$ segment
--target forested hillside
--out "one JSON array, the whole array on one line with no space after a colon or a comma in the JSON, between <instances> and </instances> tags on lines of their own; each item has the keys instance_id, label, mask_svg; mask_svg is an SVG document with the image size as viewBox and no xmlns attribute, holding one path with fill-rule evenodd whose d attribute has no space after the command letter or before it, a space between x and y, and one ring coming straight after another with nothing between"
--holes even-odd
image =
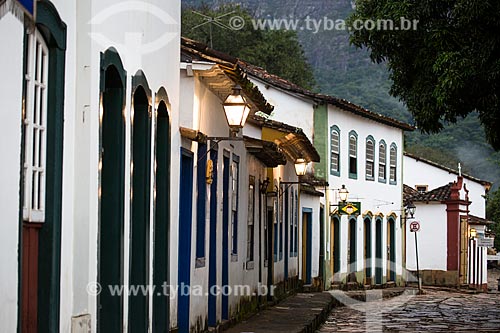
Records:
<instances>
[{"instance_id":1,"label":"forested hillside","mask_svg":"<svg viewBox=\"0 0 500 333\"><path fill-rule=\"evenodd\" d=\"M405 106L388 93L391 85L386 68L383 64L379 65L371 63L367 51L358 49L350 45L348 31L341 31L320 29L316 34L311 31L297 29L298 37L308 61L313 69L316 83L315 90L347 99L374 111L412 123L412 118ZM447 125L441 133L433 135L422 134L418 131L407 135L407 150L454 168L461 162L465 170L475 176L495 182L495 189L500 181L500 153L495 153L486 142L483 130L476 116L472 115L456 124ZM351 0L284 0L280 1L262 0L217 1L183 0L183 10L189 10L203 4L215 9L227 3L238 3L256 18L291 18L304 20L308 17L318 20L326 18L334 20L347 18L353 9ZM212 29L222 29L215 26Z\"/></svg>"}]
</instances>

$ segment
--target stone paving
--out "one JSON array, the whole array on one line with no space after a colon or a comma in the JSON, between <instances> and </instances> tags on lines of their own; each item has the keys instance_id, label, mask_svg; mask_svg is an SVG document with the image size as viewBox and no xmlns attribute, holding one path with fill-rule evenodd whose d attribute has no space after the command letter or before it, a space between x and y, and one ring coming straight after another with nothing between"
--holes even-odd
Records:
<instances>
[{"instance_id":1,"label":"stone paving","mask_svg":"<svg viewBox=\"0 0 500 333\"><path fill-rule=\"evenodd\" d=\"M473 294L434 290L425 290L425 295L403 295L386 300L379 299L371 302L364 303L354 302L350 305L333 309L323 326L317 332L325 333L330 332L430 332L500 332L500 293L487 293Z\"/></svg>"}]
</instances>

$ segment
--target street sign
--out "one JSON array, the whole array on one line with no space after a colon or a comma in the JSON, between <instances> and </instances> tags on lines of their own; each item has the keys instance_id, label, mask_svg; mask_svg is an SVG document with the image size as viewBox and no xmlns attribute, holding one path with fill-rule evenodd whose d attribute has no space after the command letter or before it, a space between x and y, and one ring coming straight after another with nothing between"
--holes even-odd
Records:
<instances>
[{"instance_id":1,"label":"street sign","mask_svg":"<svg viewBox=\"0 0 500 333\"><path fill-rule=\"evenodd\" d=\"M493 247L494 245L494 238L477 238L477 245L480 247Z\"/></svg>"},{"instance_id":2,"label":"street sign","mask_svg":"<svg viewBox=\"0 0 500 333\"><path fill-rule=\"evenodd\" d=\"M420 225L418 221L414 221L410 223L409 227L411 232L416 232L420 230Z\"/></svg>"},{"instance_id":3,"label":"street sign","mask_svg":"<svg viewBox=\"0 0 500 333\"><path fill-rule=\"evenodd\" d=\"M345 203L341 203L339 206L339 210L340 214L345 215L359 215L359 214L361 210L361 203L359 202L347 202Z\"/></svg>"},{"instance_id":4,"label":"street sign","mask_svg":"<svg viewBox=\"0 0 500 333\"><path fill-rule=\"evenodd\" d=\"M487 260L490 261L500 261L500 254L495 254L497 255L487 255Z\"/></svg>"}]
</instances>

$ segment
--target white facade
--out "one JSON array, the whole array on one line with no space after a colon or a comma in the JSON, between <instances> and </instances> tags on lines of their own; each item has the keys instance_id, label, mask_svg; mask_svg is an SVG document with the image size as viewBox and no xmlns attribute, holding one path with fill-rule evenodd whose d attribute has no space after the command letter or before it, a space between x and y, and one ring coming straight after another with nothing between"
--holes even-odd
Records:
<instances>
[{"instance_id":1,"label":"white facade","mask_svg":"<svg viewBox=\"0 0 500 333\"><path fill-rule=\"evenodd\" d=\"M23 75L23 44L24 26L12 13L8 12L0 21L0 42L8 52L2 52L0 56L0 70L2 74L2 87L0 95L3 106L0 115L0 130L3 138L0 144L0 151L3 157L0 175L2 187L0 194L0 206L3 218L0 234L2 272L0 279L0 331L7 332L15 332L18 323L12 318L17 318L18 290L18 252L19 230L19 210L20 176L21 118Z\"/></svg>"},{"instance_id":2,"label":"white facade","mask_svg":"<svg viewBox=\"0 0 500 333\"><path fill-rule=\"evenodd\" d=\"M458 174L458 172L434 166L421 159L405 154L403 162L404 164L404 184L414 188L417 186L426 186L429 191L446 184L455 181ZM491 184L488 186L486 182L463 175L465 187L469 190L469 200L471 201L470 210L470 214L484 218L486 213L486 202L484 197Z\"/></svg>"},{"instance_id":3,"label":"white facade","mask_svg":"<svg viewBox=\"0 0 500 333\"><path fill-rule=\"evenodd\" d=\"M179 73L180 2L153 1L128 3L117 1L66 1L54 0L49 3L62 21L66 30L64 56L64 95L57 95L60 101L64 101L64 135L62 169L61 236L60 255L60 331L70 332L73 317L90 315L92 329L96 329L96 297L88 294L87 285L97 281L98 254L97 241L98 237L99 173L99 134L101 54L111 47L116 49L127 70L124 115L126 126L125 158L126 174L130 175L131 117L131 78L138 70L142 70L154 95L162 86L170 97L169 111L173 127L178 127ZM21 147L24 40L24 25L22 20L8 11L0 20L0 40L9 52L1 54L7 58L1 60L4 111L1 115L1 124L3 136L2 153L6 160L2 165L2 206L6 220L2 225L2 254L4 267L9 274L3 274L0 283L2 291L0 298L0 308L3 318L0 324L0 330L7 332L15 331L17 326L19 252L20 166ZM124 283L127 285L129 224L130 220L130 177L126 177L125 183L124 246ZM172 155L172 174L178 173L178 155ZM124 297L123 310L124 314L123 329L127 327L126 315L128 310L127 297ZM180 136L175 132L172 136L172 145L180 146ZM177 210L172 209L173 220ZM52 80L49 85L59 83ZM6 1L10 5L16 1Z\"/></svg>"},{"instance_id":4,"label":"white facade","mask_svg":"<svg viewBox=\"0 0 500 333\"><path fill-rule=\"evenodd\" d=\"M382 219L382 270L384 277L383 281L388 281L387 272L388 223L389 216L393 216L395 231L395 259L396 275L401 276L403 272L402 263L402 233L400 221L402 202L402 163L403 131L398 128L382 124L378 122L361 117L328 104L328 127L330 131L327 141L327 146L331 154L330 138L332 129L339 130L339 173L331 172L331 160L326 161L329 171L328 181L330 188L339 189L343 184L348 189L349 193L348 201L361 203L361 211L356 224L357 231L356 254L356 268L358 272L365 269L364 248L364 219L367 215L371 219L372 227L371 231L372 261L372 268L376 266L376 226L377 216ZM348 216L341 216L341 256L340 279L348 272L347 262L348 236ZM357 176L349 175L349 137L354 133L357 137ZM373 178L367 177L366 170L366 141L369 136L374 140L375 153L374 157ZM385 181L381 181L378 176L379 146L383 139L386 149L386 172ZM391 182L389 178L389 151L392 144L396 146L396 175L395 182ZM329 198L330 204L334 205L339 202L338 191L330 191ZM372 279L375 274L375 269L371 269ZM331 251L334 245L327 247L327 251Z\"/></svg>"},{"instance_id":5,"label":"white facade","mask_svg":"<svg viewBox=\"0 0 500 333\"><path fill-rule=\"evenodd\" d=\"M420 225L420 229L417 233L417 240L419 256L419 266L420 270L441 270L445 271L447 268L447 247L446 236L448 232L446 221L447 221L446 206L440 203L435 203L425 204L415 203L416 207L416 216ZM406 236L407 240L406 255L406 268L411 271L416 271L415 235L407 227ZM408 220L409 224L412 220Z\"/></svg>"}]
</instances>

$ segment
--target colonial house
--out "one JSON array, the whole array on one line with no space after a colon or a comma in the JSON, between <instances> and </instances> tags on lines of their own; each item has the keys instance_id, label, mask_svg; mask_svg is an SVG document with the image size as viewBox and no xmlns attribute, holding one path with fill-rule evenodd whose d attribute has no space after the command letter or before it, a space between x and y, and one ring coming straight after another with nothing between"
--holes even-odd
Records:
<instances>
[{"instance_id":1,"label":"colonial house","mask_svg":"<svg viewBox=\"0 0 500 333\"><path fill-rule=\"evenodd\" d=\"M169 282L169 237L178 238L176 228L169 233L170 221L178 221L178 208L172 205L170 189L179 187L179 177L169 177L179 173L181 155L177 153L181 143L178 127L180 1L151 1L145 2L53 0L26 1L4 0L0 2L0 42L2 46L0 69L2 73L1 152L4 156L0 172L3 219L1 226L2 272L0 279L0 332L79 332L164 331L169 329L169 296L155 297L142 293L136 296L115 291L125 286L150 284L154 281Z\"/></svg>"},{"instance_id":2,"label":"colonial house","mask_svg":"<svg viewBox=\"0 0 500 333\"><path fill-rule=\"evenodd\" d=\"M459 165L459 170L454 170L429 160L405 152L404 162L405 201L415 206L414 219L420 224L420 229L417 233L420 275L423 285L432 285L463 286L468 285L481 289L487 289L487 247L479 246L479 238L485 239L487 226L493 222L485 220L485 196L491 187L492 183L462 173ZM408 228L406 232L408 240L406 252L408 269L416 274L416 253L413 232Z\"/></svg>"},{"instance_id":3,"label":"colonial house","mask_svg":"<svg viewBox=\"0 0 500 333\"><path fill-rule=\"evenodd\" d=\"M316 208L319 204L318 194L314 189L307 191L300 188L297 174L304 175L306 163L319 161L319 155L310 141L299 128L268 120L255 114L270 114L273 108L249 80L235 59L187 39L181 39L181 87L180 124L182 161L178 203L179 207L179 240L172 240L172 253L177 262L178 277L174 284L200 286L209 293L185 295L177 293L171 323L182 332L206 330L253 310L268 299L278 298L298 286L300 260L303 256L298 249L300 245L299 207L303 205ZM235 86L240 87L250 106L248 120L239 133L230 132L222 104ZM233 291L240 286L247 286L252 294L223 293L215 294L211 291L219 286ZM306 254L304 279L311 279L312 250ZM306 238L312 244L314 235L310 230ZM261 294L262 290L273 291L273 295ZM303 170L296 174L296 166L301 166Z\"/></svg>"},{"instance_id":4,"label":"colonial house","mask_svg":"<svg viewBox=\"0 0 500 333\"><path fill-rule=\"evenodd\" d=\"M313 142L320 155L320 162L311 166L314 177L323 180L325 186L320 188L326 195L320 202L320 214L314 217L315 232L319 234L320 241L316 250L319 254L318 269L318 278L324 282L326 287L347 283L372 285L392 282L402 284L404 277L404 228L399 219L403 210L402 194L403 186L402 176L403 138L404 131L413 131L412 126L373 112L342 99L311 92L253 65L240 61L248 73L250 80L256 84L275 109L269 118L303 128L305 133ZM349 199L342 198L348 192Z\"/></svg>"}]
</instances>

